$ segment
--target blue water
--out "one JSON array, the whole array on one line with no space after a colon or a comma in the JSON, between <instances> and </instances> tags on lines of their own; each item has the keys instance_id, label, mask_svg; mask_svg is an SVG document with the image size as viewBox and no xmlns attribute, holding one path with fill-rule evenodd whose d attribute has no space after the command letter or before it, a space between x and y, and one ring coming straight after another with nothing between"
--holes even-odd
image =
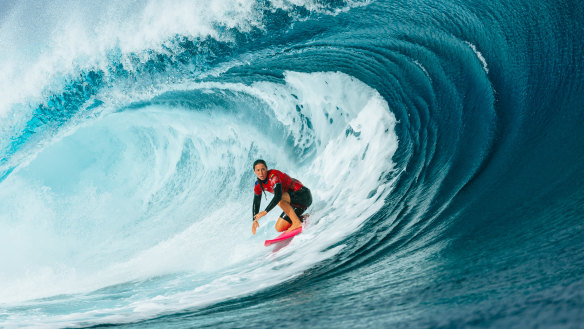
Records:
<instances>
[{"instance_id":1,"label":"blue water","mask_svg":"<svg viewBox=\"0 0 584 329\"><path fill-rule=\"evenodd\" d=\"M239 0L159 2L154 0L137 3L4 2L0 7L0 307L0 327L87 327L109 325L131 328L300 328L583 328L584 318L584 3L577 1L262 1ZM311 217L303 233L276 253L262 244L275 235L276 210L261 220L258 234L251 236L252 163L257 157L303 181L314 193Z\"/></svg>"}]
</instances>

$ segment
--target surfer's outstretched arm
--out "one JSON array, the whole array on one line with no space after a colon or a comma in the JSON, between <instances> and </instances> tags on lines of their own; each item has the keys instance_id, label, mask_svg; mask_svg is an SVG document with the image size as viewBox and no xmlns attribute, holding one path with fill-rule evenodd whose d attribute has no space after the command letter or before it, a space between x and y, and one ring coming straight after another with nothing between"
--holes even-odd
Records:
<instances>
[{"instance_id":1,"label":"surfer's outstretched arm","mask_svg":"<svg viewBox=\"0 0 584 329\"><path fill-rule=\"evenodd\" d=\"M274 196L271 201L268 205L265 210L266 214L274 208L282 199L283 192L282 189L282 184L278 183L274 186Z\"/></svg>"},{"instance_id":2,"label":"surfer's outstretched arm","mask_svg":"<svg viewBox=\"0 0 584 329\"><path fill-rule=\"evenodd\" d=\"M253 219L252 228L252 234L255 235L256 231L259 226L259 223L257 222L256 215L258 214L261 203L261 195L254 195L253 205L252 210L252 221Z\"/></svg>"},{"instance_id":3,"label":"surfer's outstretched arm","mask_svg":"<svg viewBox=\"0 0 584 329\"><path fill-rule=\"evenodd\" d=\"M258 214L261 203L261 195L254 195L253 205L252 210L252 219L255 219L255 216Z\"/></svg>"},{"instance_id":4,"label":"surfer's outstretched arm","mask_svg":"<svg viewBox=\"0 0 584 329\"><path fill-rule=\"evenodd\" d=\"M252 233L255 234L255 231L259 225L258 220L264 216L270 211L277 205L282 207L281 203L283 202L283 198L282 185L278 182L274 187L274 196L264 211L254 214L254 222L252 226ZM254 201L254 212L256 211L255 204L255 198ZM259 210L259 202L257 208ZM289 201L287 203L289 206ZM261 195L260 198L261 201ZM283 193L286 194L288 193ZM288 198L289 200L289 195Z\"/></svg>"},{"instance_id":5,"label":"surfer's outstretched arm","mask_svg":"<svg viewBox=\"0 0 584 329\"><path fill-rule=\"evenodd\" d=\"M274 190L274 196L271 201L268 205L265 210L256 214L254 214L254 219L257 220L264 216L270 211L277 205L278 205L282 198L282 190L281 183L280 185L279 183L275 185ZM255 209L254 207L254 211L255 213ZM259 204L258 207L259 209Z\"/></svg>"}]
</instances>

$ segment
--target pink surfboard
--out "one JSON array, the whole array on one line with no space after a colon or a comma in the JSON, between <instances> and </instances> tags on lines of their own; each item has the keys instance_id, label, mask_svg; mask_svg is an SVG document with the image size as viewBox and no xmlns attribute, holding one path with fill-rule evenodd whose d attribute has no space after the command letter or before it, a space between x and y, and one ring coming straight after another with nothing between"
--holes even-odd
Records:
<instances>
[{"instance_id":1,"label":"pink surfboard","mask_svg":"<svg viewBox=\"0 0 584 329\"><path fill-rule=\"evenodd\" d=\"M280 235L274 239L265 241L265 245L266 247L272 245L272 244L284 241L290 239L295 236L302 232L302 226L298 228L293 230L289 232L285 232Z\"/></svg>"}]
</instances>

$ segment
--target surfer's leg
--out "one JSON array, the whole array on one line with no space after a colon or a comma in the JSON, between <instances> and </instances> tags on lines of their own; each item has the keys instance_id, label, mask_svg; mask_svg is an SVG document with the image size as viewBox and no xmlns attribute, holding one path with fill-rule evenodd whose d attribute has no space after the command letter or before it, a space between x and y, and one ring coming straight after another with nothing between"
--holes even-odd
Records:
<instances>
[{"instance_id":1,"label":"surfer's leg","mask_svg":"<svg viewBox=\"0 0 584 329\"><path fill-rule=\"evenodd\" d=\"M275 227L277 232L282 232L287 230L291 227L292 223L292 221L288 215L287 216L286 212L282 212L276 223ZM290 202L290 196L287 192L283 192L282 198L279 204L280 208L283 200L289 204Z\"/></svg>"},{"instance_id":2,"label":"surfer's leg","mask_svg":"<svg viewBox=\"0 0 584 329\"><path fill-rule=\"evenodd\" d=\"M289 218L292 222L290 226L290 227L287 228L288 231L293 230L302 226L302 224L298 216L294 210L294 209L290 203L291 199L290 200L290 195L286 192L285 191L282 195L282 199L281 200L278 204ZM283 218L279 218L278 222L280 222L280 219L284 220Z\"/></svg>"},{"instance_id":3,"label":"surfer's leg","mask_svg":"<svg viewBox=\"0 0 584 329\"><path fill-rule=\"evenodd\" d=\"M285 231L291 226L291 222L288 222L286 219L287 216L283 213L277 221L275 227L277 232L281 232Z\"/></svg>"},{"instance_id":4,"label":"surfer's leg","mask_svg":"<svg viewBox=\"0 0 584 329\"><path fill-rule=\"evenodd\" d=\"M276 224L276 229L278 232L282 232L286 230L291 226L292 222L291 220L285 212L282 212ZM306 208L302 207L297 207L293 205L294 211L299 218L302 223L304 222L304 218L305 217L301 216L306 210Z\"/></svg>"}]
</instances>

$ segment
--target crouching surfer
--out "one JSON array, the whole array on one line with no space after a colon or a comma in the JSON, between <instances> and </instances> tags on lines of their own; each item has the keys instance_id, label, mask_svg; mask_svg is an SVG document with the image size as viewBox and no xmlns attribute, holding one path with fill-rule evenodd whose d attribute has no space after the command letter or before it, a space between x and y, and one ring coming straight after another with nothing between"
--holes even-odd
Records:
<instances>
[{"instance_id":1,"label":"crouching surfer","mask_svg":"<svg viewBox=\"0 0 584 329\"><path fill-rule=\"evenodd\" d=\"M272 169L268 170L265 160L257 159L253 165L253 170L257 177L254 188L253 216L252 232L255 236L256 230L259 226L258 220L265 215L277 205L283 210L276 223L275 227L278 232L291 231L302 226L302 220L299 216L312 204L312 198L310 190L299 181L278 170ZM274 196L266 208L260 212L261 196L266 191L274 194Z\"/></svg>"}]
</instances>

